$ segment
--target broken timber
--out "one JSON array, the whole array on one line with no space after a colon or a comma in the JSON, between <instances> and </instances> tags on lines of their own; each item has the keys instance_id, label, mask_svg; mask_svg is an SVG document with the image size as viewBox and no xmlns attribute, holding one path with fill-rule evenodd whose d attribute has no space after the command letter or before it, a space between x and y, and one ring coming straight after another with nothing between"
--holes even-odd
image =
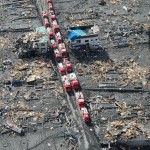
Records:
<instances>
[{"instance_id":1,"label":"broken timber","mask_svg":"<svg viewBox=\"0 0 150 150\"><path fill-rule=\"evenodd\" d=\"M66 3L71 2L73 1L67 0L65 1L55 1L55 3Z\"/></svg>"},{"instance_id":2,"label":"broken timber","mask_svg":"<svg viewBox=\"0 0 150 150\"><path fill-rule=\"evenodd\" d=\"M87 87L86 89L86 87L82 89L86 90L97 91L108 91L121 92L150 92L147 90L140 89L128 88L120 88L122 87L118 88L91 88Z\"/></svg>"},{"instance_id":3,"label":"broken timber","mask_svg":"<svg viewBox=\"0 0 150 150\"><path fill-rule=\"evenodd\" d=\"M27 3L31 1L29 0L25 1L19 1L15 2L7 3L0 4L0 6L5 6L12 5L16 5L14 4L18 5L18 3L21 4Z\"/></svg>"},{"instance_id":4,"label":"broken timber","mask_svg":"<svg viewBox=\"0 0 150 150\"><path fill-rule=\"evenodd\" d=\"M33 31L33 29L29 28L20 28L18 29L1 29L0 32L24 32Z\"/></svg>"}]
</instances>

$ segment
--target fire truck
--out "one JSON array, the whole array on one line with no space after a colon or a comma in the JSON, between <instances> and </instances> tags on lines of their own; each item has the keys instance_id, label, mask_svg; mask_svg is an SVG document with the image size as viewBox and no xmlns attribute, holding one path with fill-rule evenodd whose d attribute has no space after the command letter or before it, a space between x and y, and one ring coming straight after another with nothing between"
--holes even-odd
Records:
<instances>
[{"instance_id":1,"label":"fire truck","mask_svg":"<svg viewBox=\"0 0 150 150\"><path fill-rule=\"evenodd\" d=\"M57 32L56 35L56 39L59 45L61 42L62 44L62 40L60 32Z\"/></svg>"},{"instance_id":2,"label":"fire truck","mask_svg":"<svg viewBox=\"0 0 150 150\"><path fill-rule=\"evenodd\" d=\"M53 22L52 20L52 25L55 33L59 32L59 26L56 20L54 20Z\"/></svg>"},{"instance_id":3,"label":"fire truck","mask_svg":"<svg viewBox=\"0 0 150 150\"><path fill-rule=\"evenodd\" d=\"M67 52L65 46L65 44L63 43L59 43L58 46L59 49L61 54L63 57L67 57Z\"/></svg>"},{"instance_id":4,"label":"fire truck","mask_svg":"<svg viewBox=\"0 0 150 150\"><path fill-rule=\"evenodd\" d=\"M75 97L77 101L78 106L80 109L84 107L85 107L85 103L83 93L80 91L76 92L75 93Z\"/></svg>"},{"instance_id":5,"label":"fire truck","mask_svg":"<svg viewBox=\"0 0 150 150\"><path fill-rule=\"evenodd\" d=\"M86 123L90 122L90 118L86 107L82 107L81 110L82 117L84 122Z\"/></svg>"},{"instance_id":6,"label":"fire truck","mask_svg":"<svg viewBox=\"0 0 150 150\"><path fill-rule=\"evenodd\" d=\"M66 91L66 92L70 92L72 89L70 82L67 76L65 74L63 77L62 75L62 80L64 88Z\"/></svg>"},{"instance_id":7,"label":"fire truck","mask_svg":"<svg viewBox=\"0 0 150 150\"><path fill-rule=\"evenodd\" d=\"M66 71L62 63L58 63L58 69L61 76L65 75L66 73Z\"/></svg>"},{"instance_id":8,"label":"fire truck","mask_svg":"<svg viewBox=\"0 0 150 150\"><path fill-rule=\"evenodd\" d=\"M57 48L56 43L57 42L53 39L50 40L51 46L53 50Z\"/></svg>"},{"instance_id":9,"label":"fire truck","mask_svg":"<svg viewBox=\"0 0 150 150\"><path fill-rule=\"evenodd\" d=\"M79 82L78 81L75 73L71 73L67 75L69 76L68 77L72 87L74 90L79 89Z\"/></svg>"},{"instance_id":10,"label":"fire truck","mask_svg":"<svg viewBox=\"0 0 150 150\"><path fill-rule=\"evenodd\" d=\"M47 14L44 10L42 13L43 20L44 18L48 18Z\"/></svg>"},{"instance_id":11,"label":"fire truck","mask_svg":"<svg viewBox=\"0 0 150 150\"><path fill-rule=\"evenodd\" d=\"M63 63L65 67L67 72L70 73L73 71L72 65L71 62L67 59L65 57Z\"/></svg>"},{"instance_id":12,"label":"fire truck","mask_svg":"<svg viewBox=\"0 0 150 150\"><path fill-rule=\"evenodd\" d=\"M54 53L56 61L59 62L63 59L62 58L60 53L58 49L54 49Z\"/></svg>"},{"instance_id":13,"label":"fire truck","mask_svg":"<svg viewBox=\"0 0 150 150\"><path fill-rule=\"evenodd\" d=\"M53 29L49 27L47 28L47 32L48 34L50 39L54 36L52 30Z\"/></svg>"}]
</instances>

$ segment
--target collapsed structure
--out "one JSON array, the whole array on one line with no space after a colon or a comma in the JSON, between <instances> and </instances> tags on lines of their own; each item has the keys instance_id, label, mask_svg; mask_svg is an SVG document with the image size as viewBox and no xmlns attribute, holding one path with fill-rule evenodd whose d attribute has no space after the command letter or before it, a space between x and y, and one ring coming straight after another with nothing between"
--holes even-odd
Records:
<instances>
[{"instance_id":1,"label":"collapsed structure","mask_svg":"<svg viewBox=\"0 0 150 150\"><path fill-rule=\"evenodd\" d=\"M20 37L16 42L16 51L18 55L19 58L25 57L29 57L34 55L45 54L47 53L49 49L48 44L49 39L47 33L45 26L40 26L42 27L36 27L34 30L34 32L31 32L24 36L25 37Z\"/></svg>"}]
</instances>

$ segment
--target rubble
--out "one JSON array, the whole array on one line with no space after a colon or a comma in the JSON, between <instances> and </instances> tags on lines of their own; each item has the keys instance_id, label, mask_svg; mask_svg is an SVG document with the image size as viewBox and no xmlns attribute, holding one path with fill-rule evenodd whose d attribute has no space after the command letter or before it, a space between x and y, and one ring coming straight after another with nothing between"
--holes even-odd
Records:
<instances>
[{"instance_id":1,"label":"rubble","mask_svg":"<svg viewBox=\"0 0 150 150\"><path fill-rule=\"evenodd\" d=\"M0 47L1 49L5 46L10 43L12 43L11 39L9 38L5 38L1 36L0 37Z\"/></svg>"},{"instance_id":2,"label":"rubble","mask_svg":"<svg viewBox=\"0 0 150 150\"><path fill-rule=\"evenodd\" d=\"M111 60L107 62L97 61L88 65L79 63L76 65L78 72L80 76L84 75L89 76L91 77L93 81L98 82L102 82L99 86L100 88L103 87L115 89L117 90L117 88L121 90L133 90L131 89L122 89L122 88L130 85L137 86L143 85L144 86L148 85L148 82L147 77L149 73L149 69L144 67L139 66L133 59L129 60L126 60L128 61L123 60L120 62L116 61L112 62ZM111 80L111 74L117 74L115 75L117 78L116 85L110 84L109 85L109 80ZM121 85L122 87L120 87Z\"/></svg>"},{"instance_id":3,"label":"rubble","mask_svg":"<svg viewBox=\"0 0 150 150\"><path fill-rule=\"evenodd\" d=\"M130 139L137 138L135 137L141 136L145 136L145 138L147 138L147 134L149 130L149 129L146 128L146 125L149 120L147 116L146 115L146 111L145 107L141 104L135 104L127 105L127 103L123 102L118 102L114 99L101 97L97 97L99 96L91 98L95 101L90 100L90 107L92 114L91 118L92 116L93 121L97 118L98 120L98 117L101 121L100 120L101 123L100 124L95 122L95 127L97 124L97 128L99 128L98 126L107 122L108 122L106 130L106 132L104 131L105 136L105 140L110 142L114 142L116 140L128 141ZM100 115L104 117L99 117L99 113L102 113L107 109L115 109L116 112L118 116L117 119L113 118L115 119L105 118L102 114ZM145 129L144 127L145 125Z\"/></svg>"},{"instance_id":4,"label":"rubble","mask_svg":"<svg viewBox=\"0 0 150 150\"><path fill-rule=\"evenodd\" d=\"M135 121L129 122L127 121L123 122L119 121L115 121L111 123L111 126L108 130L107 128L108 134L104 137L109 141L111 141L116 140L114 139L118 137L116 136L120 136L121 140L127 140L143 134L143 133L138 127Z\"/></svg>"},{"instance_id":5,"label":"rubble","mask_svg":"<svg viewBox=\"0 0 150 150\"><path fill-rule=\"evenodd\" d=\"M119 65L117 66L118 70L124 74L122 77L121 82L125 82L123 83L127 84L131 83L136 85L137 84L142 82L143 85L146 85L147 83L146 79L146 75L148 75L149 71L149 69L147 68L141 67L133 60L134 61L130 60L132 61L127 61L123 62Z\"/></svg>"},{"instance_id":6,"label":"rubble","mask_svg":"<svg viewBox=\"0 0 150 150\"><path fill-rule=\"evenodd\" d=\"M6 128L13 130L15 132L19 133L20 135L24 135L25 134L23 129L18 127L15 125L11 123L8 122L5 124Z\"/></svg>"},{"instance_id":7,"label":"rubble","mask_svg":"<svg viewBox=\"0 0 150 150\"><path fill-rule=\"evenodd\" d=\"M107 142L116 141L119 139L131 142L135 137L143 136L149 139L149 117L148 92L143 92L142 89L149 85L149 72L148 68L149 62L149 55L147 47L147 31L150 25L145 20L148 16L147 12L149 11L148 6L146 1L134 0L128 2L120 0L102 1L84 2L80 0L78 1L59 1L53 2L56 10L56 15L61 31L62 38L66 41L64 28L68 28L71 25L98 24L100 28L100 33L99 37L101 44L106 48L103 50L99 49L99 56L95 57L93 53L88 54L85 63L78 61L77 68L80 76L78 78L82 85L93 87L110 88L117 88L122 89L126 87L129 89L141 89L137 94L135 91L123 91L119 92L105 91L94 92L90 90L88 92L83 91L85 100L90 102L86 104L91 108L90 114L93 121L95 132L102 143L105 140L101 134L105 135ZM10 149L9 146L13 149L24 149L24 147L40 149L44 149L48 147L62 149L78 149L78 140L84 138L79 136L77 141L73 130L76 124L71 116L68 112L68 107L63 102L64 92L57 79L56 73L52 63L48 61L43 57L32 58L34 53L25 56L21 62L16 57L19 51L24 53L29 52L31 47L27 44L31 37L35 38L45 35L41 35L33 33L33 28L40 24L39 17L36 6L39 6L39 11L48 9L45 5L46 1L41 1L37 0L37 5L34 5L35 1L15 1L8 3L2 3L1 14L1 46L1 67L0 105L1 123L9 121L20 131L22 129L28 134L22 141L15 135L6 135L6 142L1 138L1 145ZM10 128L6 129L2 124L0 127L0 134L5 134L10 133ZM132 62L126 60L124 62L124 57L130 57L136 61ZM63 134L55 137L52 133L56 131ZM88 100L91 95L101 95L89 100ZM69 126L71 130L64 131L64 126ZM8 143L9 138L11 142L15 138L17 142ZM76 58L70 60L76 65ZM12 62L5 61L3 65L3 60L7 60L8 57ZM12 40L15 41L15 49L12 45ZM21 32L29 32L22 35L20 39ZM37 131L37 134L28 133ZM24 59L29 56L31 59ZM29 137L34 138L33 142ZM22 58L22 53L20 53L20 58ZM65 133L67 137L64 141ZM142 149L139 145L137 149ZM48 53L47 58L51 57ZM101 131L97 134L96 130ZM87 134L89 129L87 125ZM11 54L12 51L17 53ZM107 134L103 133L107 130ZM33 45L34 49L37 46ZM91 126L89 131L92 131ZM114 60L109 62L110 59ZM49 0L47 2L52 2ZM76 67L74 71L76 72Z\"/></svg>"},{"instance_id":8,"label":"rubble","mask_svg":"<svg viewBox=\"0 0 150 150\"><path fill-rule=\"evenodd\" d=\"M10 77L9 86L5 83L9 88L9 90L3 90L3 96L1 95L4 99L4 95L10 94L10 97L11 101L5 102L3 98L0 104L0 112L3 119L0 121L5 122L11 120L14 122L11 126L7 125L6 126L7 128L19 133L19 134L23 135L22 132L23 130L27 131L31 126L36 125L41 123L39 122L48 122L50 123L50 127L57 128L58 126L62 126L63 123L65 123L65 119L59 114L59 110L63 109L61 107L57 108L56 115L52 112L48 111L36 110L37 105L34 101L35 105L36 106L32 106L28 104L33 103L31 100L35 100L40 102L44 101L49 98L47 97L44 98L44 95L39 97L39 88L41 92L42 91L45 90L49 90L52 92L54 100L55 99L61 99L61 97L63 93L63 89L58 85L57 81L53 79L52 75L54 70L52 69L52 65L49 63L47 63L47 58L39 56L41 57L37 57L33 58L29 63L29 60L25 61L21 61L18 63L13 63L8 61L11 66L10 70L11 72ZM22 85L19 86L21 89L23 84L23 86L31 86L35 87L32 90L27 88L23 90L22 91L18 89L14 90L14 87L18 88L17 87L16 85L18 81L22 81ZM1 127L0 130L2 134L6 133ZM23 129L17 128L21 125ZM36 81L36 85L35 83L32 85L31 82L35 82ZM43 85L38 86L37 87L38 83ZM50 115L52 117L47 117ZM13 125L14 123L15 125L14 127ZM59 120L62 119L62 121ZM19 102L18 100L19 97Z\"/></svg>"},{"instance_id":9,"label":"rubble","mask_svg":"<svg viewBox=\"0 0 150 150\"><path fill-rule=\"evenodd\" d=\"M85 74L85 75L87 74L88 75L89 73L93 81L97 81L96 82L102 79L105 79L109 69L111 68L112 64L112 62L111 61L105 62L100 61L96 61L94 62L87 66L88 65L84 65L82 68L81 64L78 63L76 66L79 73L81 74Z\"/></svg>"},{"instance_id":10,"label":"rubble","mask_svg":"<svg viewBox=\"0 0 150 150\"><path fill-rule=\"evenodd\" d=\"M112 0L112 3L119 3L117 2L121 3L123 1L121 0Z\"/></svg>"}]
</instances>

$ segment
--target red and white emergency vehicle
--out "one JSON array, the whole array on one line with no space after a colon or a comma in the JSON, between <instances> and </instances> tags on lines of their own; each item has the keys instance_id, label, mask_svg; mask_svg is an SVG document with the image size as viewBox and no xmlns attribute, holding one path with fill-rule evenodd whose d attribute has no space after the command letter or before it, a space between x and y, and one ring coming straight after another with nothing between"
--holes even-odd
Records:
<instances>
[{"instance_id":1,"label":"red and white emergency vehicle","mask_svg":"<svg viewBox=\"0 0 150 150\"><path fill-rule=\"evenodd\" d=\"M62 56L63 57L67 57L67 52L65 46L65 44L63 43L59 43L58 45L60 52Z\"/></svg>"},{"instance_id":2,"label":"red and white emergency vehicle","mask_svg":"<svg viewBox=\"0 0 150 150\"><path fill-rule=\"evenodd\" d=\"M64 62L63 63L65 67L67 72L70 73L74 70L73 69L71 62L66 58L64 58Z\"/></svg>"},{"instance_id":3,"label":"red and white emergency vehicle","mask_svg":"<svg viewBox=\"0 0 150 150\"><path fill-rule=\"evenodd\" d=\"M57 32L56 35L56 39L59 45L61 42L62 44L62 40L60 32Z\"/></svg>"},{"instance_id":4,"label":"red and white emergency vehicle","mask_svg":"<svg viewBox=\"0 0 150 150\"><path fill-rule=\"evenodd\" d=\"M78 106L81 110L82 107L85 107L85 103L83 93L80 91L76 92L75 93L75 97L77 101Z\"/></svg>"},{"instance_id":5,"label":"red and white emergency vehicle","mask_svg":"<svg viewBox=\"0 0 150 150\"><path fill-rule=\"evenodd\" d=\"M53 20L52 23L53 28L55 33L59 32L59 26L56 20Z\"/></svg>"},{"instance_id":6,"label":"red and white emergency vehicle","mask_svg":"<svg viewBox=\"0 0 150 150\"><path fill-rule=\"evenodd\" d=\"M49 38L52 38L53 37L53 33L52 28L48 27L47 30L47 32L49 36Z\"/></svg>"},{"instance_id":7,"label":"red and white emergency vehicle","mask_svg":"<svg viewBox=\"0 0 150 150\"><path fill-rule=\"evenodd\" d=\"M68 77L70 82L73 89L78 89L79 87L79 82L78 81L75 73L72 73L68 74Z\"/></svg>"},{"instance_id":8,"label":"red and white emergency vehicle","mask_svg":"<svg viewBox=\"0 0 150 150\"><path fill-rule=\"evenodd\" d=\"M47 3L52 3L52 0L47 0Z\"/></svg>"},{"instance_id":9,"label":"red and white emergency vehicle","mask_svg":"<svg viewBox=\"0 0 150 150\"><path fill-rule=\"evenodd\" d=\"M62 80L64 88L66 91L66 92L70 92L72 89L70 82L67 76L65 74L63 77L62 75Z\"/></svg>"},{"instance_id":10,"label":"red and white emergency vehicle","mask_svg":"<svg viewBox=\"0 0 150 150\"><path fill-rule=\"evenodd\" d=\"M53 50L57 48L56 41L53 39L50 40L51 46Z\"/></svg>"},{"instance_id":11,"label":"red and white emergency vehicle","mask_svg":"<svg viewBox=\"0 0 150 150\"><path fill-rule=\"evenodd\" d=\"M90 122L90 118L86 107L82 107L81 110L82 117L84 122L86 123Z\"/></svg>"},{"instance_id":12,"label":"red and white emergency vehicle","mask_svg":"<svg viewBox=\"0 0 150 150\"><path fill-rule=\"evenodd\" d=\"M58 63L58 69L61 76L65 75L66 73L66 71L62 63Z\"/></svg>"},{"instance_id":13,"label":"red and white emergency vehicle","mask_svg":"<svg viewBox=\"0 0 150 150\"><path fill-rule=\"evenodd\" d=\"M42 13L43 20L44 18L48 18L48 16L46 12L44 10Z\"/></svg>"},{"instance_id":14,"label":"red and white emergency vehicle","mask_svg":"<svg viewBox=\"0 0 150 150\"><path fill-rule=\"evenodd\" d=\"M62 59L61 55L58 49L54 49L55 58L57 62L60 62Z\"/></svg>"}]
</instances>

